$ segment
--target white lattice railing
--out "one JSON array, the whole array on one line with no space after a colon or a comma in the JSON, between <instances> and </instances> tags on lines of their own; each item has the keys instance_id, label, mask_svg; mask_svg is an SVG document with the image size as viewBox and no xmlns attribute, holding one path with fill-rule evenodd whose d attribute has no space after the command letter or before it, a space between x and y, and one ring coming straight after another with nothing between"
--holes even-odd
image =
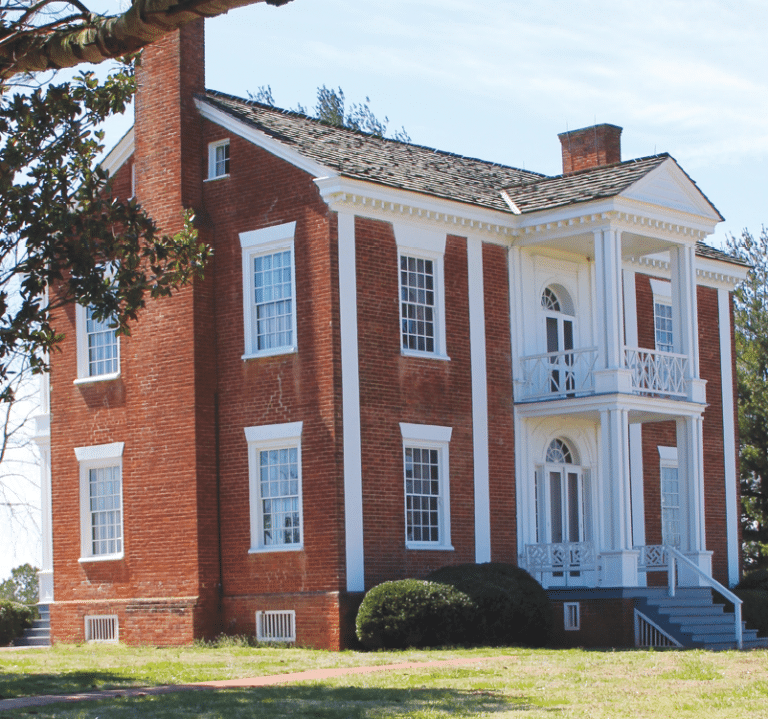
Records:
<instances>
[{"instance_id":1,"label":"white lattice railing","mask_svg":"<svg viewBox=\"0 0 768 719\"><path fill-rule=\"evenodd\" d=\"M598 354L597 347L540 354L522 357L523 382L522 399L545 399L587 395L594 392L594 372Z\"/></svg>"},{"instance_id":2,"label":"white lattice railing","mask_svg":"<svg viewBox=\"0 0 768 719\"><path fill-rule=\"evenodd\" d=\"M688 357L684 355L633 348L625 348L625 366L632 371L632 386L635 393L687 397L687 389Z\"/></svg>"},{"instance_id":3,"label":"white lattice railing","mask_svg":"<svg viewBox=\"0 0 768 719\"><path fill-rule=\"evenodd\" d=\"M526 545L525 550L526 569L531 573L541 573L548 574L553 573L591 571L597 568L596 556L593 542L579 542L577 543L559 543Z\"/></svg>"}]
</instances>

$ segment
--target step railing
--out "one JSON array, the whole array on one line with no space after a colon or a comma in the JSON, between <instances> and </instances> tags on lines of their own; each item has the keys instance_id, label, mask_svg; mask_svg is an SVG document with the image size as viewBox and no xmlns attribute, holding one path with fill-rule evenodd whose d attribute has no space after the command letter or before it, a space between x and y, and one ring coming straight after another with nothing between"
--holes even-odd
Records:
<instances>
[{"instance_id":1,"label":"step railing","mask_svg":"<svg viewBox=\"0 0 768 719\"><path fill-rule=\"evenodd\" d=\"M668 572L668 578L669 596L675 597L676 575L677 566L683 566L692 571L698 576L699 580L716 591L734 605L734 612L737 649L743 649L742 600L722 584L708 575L692 561L678 550L672 547L664 547L668 558L667 568Z\"/></svg>"},{"instance_id":2,"label":"step railing","mask_svg":"<svg viewBox=\"0 0 768 719\"><path fill-rule=\"evenodd\" d=\"M634 609L634 617L635 647L657 647L661 648L678 647L683 647L680 642L665 631L649 618L638 610Z\"/></svg>"}]
</instances>

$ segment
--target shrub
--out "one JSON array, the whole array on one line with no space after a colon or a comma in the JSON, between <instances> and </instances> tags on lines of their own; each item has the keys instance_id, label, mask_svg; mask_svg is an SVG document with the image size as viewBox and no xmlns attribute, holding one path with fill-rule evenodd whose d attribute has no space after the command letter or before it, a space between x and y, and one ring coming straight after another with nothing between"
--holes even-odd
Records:
<instances>
[{"instance_id":1,"label":"shrub","mask_svg":"<svg viewBox=\"0 0 768 719\"><path fill-rule=\"evenodd\" d=\"M733 591L743 601L742 608L742 619L750 629L758 629L758 637L764 637L768 636L768 590L762 589L744 589L739 586Z\"/></svg>"},{"instance_id":2,"label":"shrub","mask_svg":"<svg viewBox=\"0 0 768 719\"><path fill-rule=\"evenodd\" d=\"M764 568L753 571L744 576L737 586L736 589L753 590L761 590L768 591L768 569Z\"/></svg>"},{"instance_id":3,"label":"shrub","mask_svg":"<svg viewBox=\"0 0 768 719\"><path fill-rule=\"evenodd\" d=\"M356 622L357 637L365 647L371 649L439 646L464 641L464 633L475 608L467 595L451 586L417 579L406 579L386 582L371 589L366 595L358 611Z\"/></svg>"},{"instance_id":4,"label":"shrub","mask_svg":"<svg viewBox=\"0 0 768 719\"><path fill-rule=\"evenodd\" d=\"M472 621L470 643L494 646L520 644L531 646L545 646L549 642L552 628L553 616L551 604L546 593L538 582L524 570L511 564L497 563L469 564L443 567L428 575L427 580L450 585L469 596L475 605L476 614Z\"/></svg>"},{"instance_id":5,"label":"shrub","mask_svg":"<svg viewBox=\"0 0 768 719\"><path fill-rule=\"evenodd\" d=\"M23 631L27 628L31 626L34 616L34 608L26 605L20 604L6 600L0 600L0 646L8 645L12 640L22 635Z\"/></svg>"}]
</instances>

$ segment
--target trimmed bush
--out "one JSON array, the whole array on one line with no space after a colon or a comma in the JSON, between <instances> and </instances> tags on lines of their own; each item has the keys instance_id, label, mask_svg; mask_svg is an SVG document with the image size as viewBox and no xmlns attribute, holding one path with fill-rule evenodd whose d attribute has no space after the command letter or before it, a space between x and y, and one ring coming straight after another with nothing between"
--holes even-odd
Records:
<instances>
[{"instance_id":1,"label":"trimmed bush","mask_svg":"<svg viewBox=\"0 0 768 719\"><path fill-rule=\"evenodd\" d=\"M746 574L736 587L737 589L752 590L761 590L768 591L768 569L759 569Z\"/></svg>"},{"instance_id":2,"label":"trimmed bush","mask_svg":"<svg viewBox=\"0 0 768 719\"><path fill-rule=\"evenodd\" d=\"M5 646L11 643L12 640L22 635L25 629L32 626L35 611L33 607L5 600L0 600L0 646Z\"/></svg>"},{"instance_id":3,"label":"trimmed bush","mask_svg":"<svg viewBox=\"0 0 768 719\"><path fill-rule=\"evenodd\" d=\"M743 589L738 587L733 591L743 601L742 608L742 619L750 629L757 629L759 638L768 636L768 590L760 589Z\"/></svg>"},{"instance_id":4,"label":"trimmed bush","mask_svg":"<svg viewBox=\"0 0 768 719\"><path fill-rule=\"evenodd\" d=\"M473 614L474 606L467 595L451 586L417 579L407 579L386 582L371 589L366 595L358 611L356 622L357 637L366 648L372 649L387 648L430 647L462 642L465 638L465 632Z\"/></svg>"},{"instance_id":5,"label":"trimmed bush","mask_svg":"<svg viewBox=\"0 0 768 719\"><path fill-rule=\"evenodd\" d=\"M429 581L447 584L468 595L476 606L476 614L473 620L469 637L470 643L494 646L519 644L537 647L549 644L552 629L553 615L551 603L546 593L538 582L524 570L514 565L502 563L481 564L467 564L443 567L427 576Z\"/></svg>"}]
</instances>

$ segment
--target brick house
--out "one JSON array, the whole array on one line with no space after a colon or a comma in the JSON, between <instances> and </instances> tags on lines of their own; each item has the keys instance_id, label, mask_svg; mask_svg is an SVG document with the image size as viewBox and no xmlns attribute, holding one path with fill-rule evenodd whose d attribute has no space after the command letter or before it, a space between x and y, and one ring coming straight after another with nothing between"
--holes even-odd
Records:
<instances>
[{"instance_id":1,"label":"brick house","mask_svg":"<svg viewBox=\"0 0 768 719\"><path fill-rule=\"evenodd\" d=\"M699 586L710 576L727 586L739 578L737 451L731 294L746 268L703 243L722 216L669 154L622 162L619 127L604 125L562 134L563 175L552 177L324 125L307 117L205 90L202 20L147 48L139 71L135 126L105 160L119 196L136 196L166 232L180 228L182 208L194 208L201 237L215 249L205 279L146 309L130 338L118 338L80 306L59 311L57 328L67 336L52 360L49 413L40 418L46 514L42 601L50 602L53 641L114 638L131 643L181 644L222 632L254 634L333 649L349 645L355 610L364 590L391 578L420 577L447 563L502 561L523 565L547 587L557 606L563 644L631 644L634 608L662 589L670 560L678 556L678 585Z\"/></svg>"}]
</instances>

